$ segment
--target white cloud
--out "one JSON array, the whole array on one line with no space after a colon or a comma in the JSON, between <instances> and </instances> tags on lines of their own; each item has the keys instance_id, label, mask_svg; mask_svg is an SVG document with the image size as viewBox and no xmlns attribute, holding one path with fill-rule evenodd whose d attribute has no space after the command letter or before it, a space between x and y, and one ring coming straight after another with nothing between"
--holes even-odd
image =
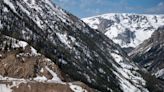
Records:
<instances>
[{"instance_id":1,"label":"white cloud","mask_svg":"<svg viewBox=\"0 0 164 92\"><path fill-rule=\"evenodd\" d=\"M164 2L160 2L158 5L159 7L164 6Z\"/></svg>"}]
</instances>

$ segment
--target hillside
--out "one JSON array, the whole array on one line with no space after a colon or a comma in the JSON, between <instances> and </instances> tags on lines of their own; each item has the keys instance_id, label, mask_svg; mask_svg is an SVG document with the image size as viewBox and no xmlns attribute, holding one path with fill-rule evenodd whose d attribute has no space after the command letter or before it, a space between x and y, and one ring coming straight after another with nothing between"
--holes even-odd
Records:
<instances>
[{"instance_id":1,"label":"hillside","mask_svg":"<svg viewBox=\"0 0 164 92\"><path fill-rule=\"evenodd\" d=\"M0 17L0 31L2 35L8 36L21 41L28 43L31 47L35 48L37 52L52 60L52 62L58 66L61 71L65 74L67 78L71 80L70 82L75 81L80 81L86 84L90 88L94 89L99 92L113 92L111 91L118 92L145 92L152 91L147 88L147 80L144 79L142 75L139 71L140 70L132 61L122 49L119 45L116 44L102 33L89 27L89 26L75 16L62 9L48 0L1 0L0 3L1 14ZM72 90L75 92L81 92L76 90L80 88L82 91L86 91L81 87L75 85ZM9 74L4 74L5 77L11 77L8 75L23 76L18 73L12 74L10 71ZM44 67L52 75L54 75L50 68ZM157 90L161 91L162 89L157 85ZM54 80L58 80L58 77L55 77ZM8 60L4 62L9 62ZM35 60L32 62L36 62ZM42 84L40 87L42 88Z\"/></svg>"}]
</instances>

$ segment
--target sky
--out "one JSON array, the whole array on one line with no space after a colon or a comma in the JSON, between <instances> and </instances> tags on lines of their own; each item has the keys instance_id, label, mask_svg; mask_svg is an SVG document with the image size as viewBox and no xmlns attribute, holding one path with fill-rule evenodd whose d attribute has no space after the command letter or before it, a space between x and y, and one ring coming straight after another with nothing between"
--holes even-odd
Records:
<instances>
[{"instance_id":1,"label":"sky","mask_svg":"<svg viewBox=\"0 0 164 92\"><path fill-rule=\"evenodd\" d=\"M130 13L147 14L164 14L164 0L53 0L55 4L56 4L64 9L77 16L81 18L90 17L90 16L94 16L107 13Z\"/></svg>"}]
</instances>

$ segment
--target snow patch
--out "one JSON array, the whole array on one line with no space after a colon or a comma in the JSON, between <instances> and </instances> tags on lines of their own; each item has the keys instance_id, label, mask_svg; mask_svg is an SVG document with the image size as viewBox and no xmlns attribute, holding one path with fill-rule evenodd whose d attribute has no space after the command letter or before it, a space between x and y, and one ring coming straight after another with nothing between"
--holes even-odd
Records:
<instances>
[{"instance_id":1,"label":"snow patch","mask_svg":"<svg viewBox=\"0 0 164 92\"><path fill-rule=\"evenodd\" d=\"M44 71L44 69L42 67L40 71L42 74Z\"/></svg>"},{"instance_id":2,"label":"snow patch","mask_svg":"<svg viewBox=\"0 0 164 92\"><path fill-rule=\"evenodd\" d=\"M98 69L100 73L106 74L106 72L101 68Z\"/></svg>"},{"instance_id":3,"label":"snow patch","mask_svg":"<svg viewBox=\"0 0 164 92\"><path fill-rule=\"evenodd\" d=\"M37 50L32 47L31 48L31 54L36 55L38 55Z\"/></svg>"},{"instance_id":4,"label":"snow patch","mask_svg":"<svg viewBox=\"0 0 164 92\"><path fill-rule=\"evenodd\" d=\"M1 21L0 19L0 29L3 28Z\"/></svg>"},{"instance_id":5,"label":"snow patch","mask_svg":"<svg viewBox=\"0 0 164 92\"><path fill-rule=\"evenodd\" d=\"M47 70L53 77L51 80L57 83L63 83L59 77L58 77L56 73L51 70L46 66L45 68L47 69Z\"/></svg>"},{"instance_id":6,"label":"snow patch","mask_svg":"<svg viewBox=\"0 0 164 92\"><path fill-rule=\"evenodd\" d=\"M31 4L34 5L35 5L36 1L35 0L31 0Z\"/></svg>"},{"instance_id":7,"label":"snow patch","mask_svg":"<svg viewBox=\"0 0 164 92\"><path fill-rule=\"evenodd\" d=\"M111 53L111 55L114 59L115 61L119 63L119 62L123 61L123 60L122 56L119 55L115 53Z\"/></svg>"},{"instance_id":8,"label":"snow patch","mask_svg":"<svg viewBox=\"0 0 164 92\"><path fill-rule=\"evenodd\" d=\"M21 10L27 14L28 15L30 15L30 12L26 9L18 2L17 1L17 5L21 8Z\"/></svg>"},{"instance_id":9,"label":"snow patch","mask_svg":"<svg viewBox=\"0 0 164 92\"><path fill-rule=\"evenodd\" d=\"M37 76L37 77L33 79L40 82L45 81L48 79L44 76Z\"/></svg>"},{"instance_id":10,"label":"snow patch","mask_svg":"<svg viewBox=\"0 0 164 92\"><path fill-rule=\"evenodd\" d=\"M10 0L3 0L5 4L6 4L16 13L17 13L14 5L13 4Z\"/></svg>"},{"instance_id":11,"label":"snow patch","mask_svg":"<svg viewBox=\"0 0 164 92\"><path fill-rule=\"evenodd\" d=\"M67 37L67 36L66 32L65 34L56 33L62 43L64 43L67 47L71 48L70 43Z\"/></svg>"},{"instance_id":12,"label":"snow patch","mask_svg":"<svg viewBox=\"0 0 164 92\"><path fill-rule=\"evenodd\" d=\"M5 6L3 9L4 12L9 12L9 11Z\"/></svg>"},{"instance_id":13,"label":"snow patch","mask_svg":"<svg viewBox=\"0 0 164 92\"><path fill-rule=\"evenodd\" d=\"M66 61L63 59L59 59L59 63L60 62L63 64L68 64L67 61Z\"/></svg>"},{"instance_id":14,"label":"snow patch","mask_svg":"<svg viewBox=\"0 0 164 92\"><path fill-rule=\"evenodd\" d=\"M91 78L87 75L89 74L84 73L83 75L86 77L88 82L91 83L92 83Z\"/></svg>"},{"instance_id":15,"label":"snow patch","mask_svg":"<svg viewBox=\"0 0 164 92\"><path fill-rule=\"evenodd\" d=\"M0 92L12 92L12 90L9 85L5 84L0 84Z\"/></svg>"},{"instance_id":16,"label":"snow patch","mask_svg":"<svg viewBox=\"0 0 164 92\"><path fill-rule=\"evenodd\" d=\"M85 88L84 90L81 86L70 84L72 83L69 83L70 87L73 91L74 92L88 92Z\"/></svg>"},{"instance_id":17,"label":"snow patch","mask_svg":"<svg viewBox=\"0 0 164 92\"><path fill-rule=\"evenodd\" d=\"M17 48L21 47L25 48L28 44L27 42L21 41L17 41L19 42L15 44L14 43L13 48Z\"/></svg>"},{"instance_id":18,"label":"snow patch","mask_svg":"<svg viewBox=\"0 0 164 92\"><path fill-rule=\"evenodd\" d=\"M28 44L28 43L23 41L19 41L18 43L21 47L25 48Z\"/></svg>"},{"instance_id":19,"label":"snow patch","mask_svg":"<svg viewBox=\"0 0 164 92\"><path fill-rule=\"evenodd\" d=\"M158 70L156 74L155 72L155 76L158 77L162 77L162 75L164 79L164 69L160 69L159 72Z\"/></svg>"}]
</instances>

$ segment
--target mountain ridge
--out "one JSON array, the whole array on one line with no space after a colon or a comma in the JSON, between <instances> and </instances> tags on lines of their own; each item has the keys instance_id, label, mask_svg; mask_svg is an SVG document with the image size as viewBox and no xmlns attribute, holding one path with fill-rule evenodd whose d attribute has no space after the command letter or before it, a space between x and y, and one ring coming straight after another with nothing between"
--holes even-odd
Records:
<instances>
[{"instance_id":1,"label":"mountain ridge","mask_svg":"<svg viewBox=\"0 0 164 92\"><path fill-rule=\"evenodd\" d=\"M96 16L85 18L81 19L85 22L91 27L98 30L103 33L111 39L116 43L120 45L123 48L134 48L140 44L145 40L149 38L153 32L161 26L163 26L164 22L164 15L157 15L139 14L119 13L107 13L109 14L104 14Z\"/></svg>"},{"instance_id":2,"label":"mountain ridge","mask_svg":"<svg viewBox=\"0 0 164 92\"><path fill-rule=\"evenodd\" d=\"M82 20L88 18L101 17L99 16L106 15L111 15L114 14L112 15L117 14L119 15L122 14L135 15L143 15L148 16L146 15L155 16L163 16L164 14L152 14L140 13L103 13L105 14L100 14L93 16L89 16L81 18Z\"/></svg>"}]
</instances>

